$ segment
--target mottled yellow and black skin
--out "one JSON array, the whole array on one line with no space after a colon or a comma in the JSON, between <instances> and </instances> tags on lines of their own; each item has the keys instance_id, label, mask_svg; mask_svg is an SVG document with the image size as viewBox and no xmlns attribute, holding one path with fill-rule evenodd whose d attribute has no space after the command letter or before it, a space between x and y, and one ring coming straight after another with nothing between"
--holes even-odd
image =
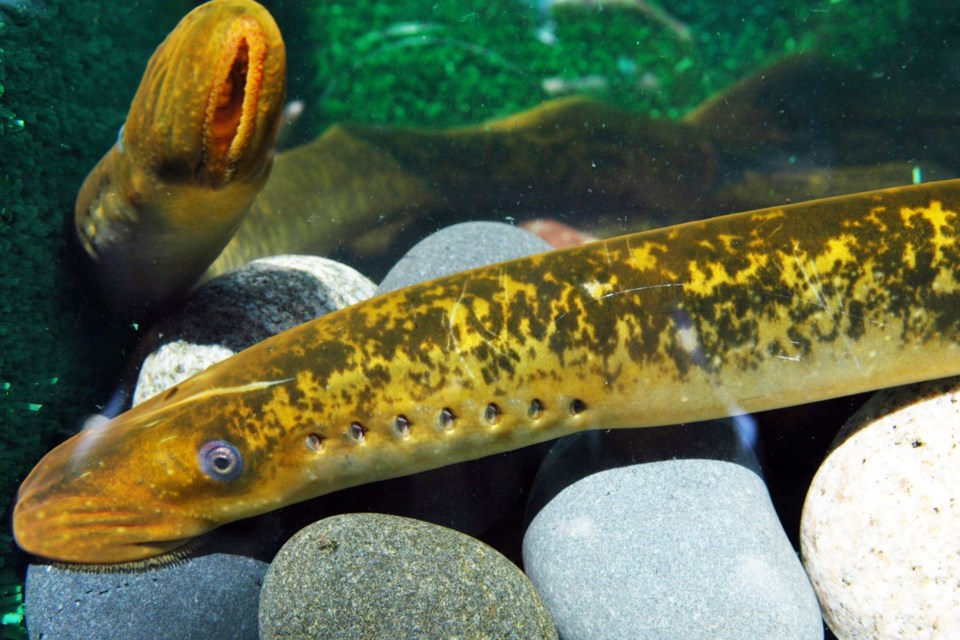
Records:
<instances>
[{"instance_id":1,"label":"mottled yellow and black skin","mask_svg":"<svg viewBox=\"0 0 960 640\"><path fill-rule=\"evenodd\" d=\"M252 0L214 0L191 11L157 49L147 67L116 144L100 161L82 185L75 206L76 233L107 303L126 315L139 316L178 298L192 286L234 234L252 200L268 180L285 94L285 49L279 29L267 10Z\"/></svg>"},{"instance_id":2,"label":"mottled yellow and black skin","mask_svg":"<svg viewBox=\"0 0 960 640\"><path fill-rule=\"evenodd\" d=\"M21 547L45 558L89 564L133 561L166 552L219 525L353 485L408 474L519 447L585 429L663 425L768 409L960 373L960 250L957 225L960 208L960 181L947 181L732 215L618 238L485 267L392 292L307 323L250 348L103 425L77 435L49 453L22 484L14 513L14 532ZM198 452L205 442L228 441L243 454L244 472L231 482L212 480L199 469Z\"/></svg>"}]
</instances>

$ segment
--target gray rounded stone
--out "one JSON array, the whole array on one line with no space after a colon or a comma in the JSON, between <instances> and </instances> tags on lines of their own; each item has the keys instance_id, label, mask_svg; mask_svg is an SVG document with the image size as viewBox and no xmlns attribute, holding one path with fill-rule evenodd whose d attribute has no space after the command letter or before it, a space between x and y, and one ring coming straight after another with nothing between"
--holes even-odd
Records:
<instances>
[{"instance_id":1,"label":"gray rounded stone","mask_svg":"<svg viewBox=\"0 0 960 640\"><path fill-rule=\"evenodd\" d=\"M720 460L733 462L760 474L760 466L752 447L755 427L750 418L740 418L658 428L604 430L591 430L564 437L553 443L544 458L530 492L527 504L528 521L558 494L572 484L600 471L668 459L705 460Z\"/></svg>"},{"instance_id":2,"label":"gray rounded stone","mask_svg":"<svg viewBox=\"0 0 960 640\"><path fill-rule=\"evenodd\" d=\"M427 638L485 638L529 640L557 637L550 615L524 574L499 553L470 537L442 527L410 519L378 514L346 514L316 522L295 535L280 551L266 575L260 601L260 633L263 640L296 639L309 640Z\"/></svg>"},{"instance_id":3,"label":"gray rounded stone","mask_svg":"<svg viewBox=\"0 0 960 640\"><path fill-rule=\"evenodd\" d=\"M552 245L529 231L504 223L478 221L455 224L435 232L412 247L385 276L378 289L378 293L383 293L454 273L481 266L527 256L552 250Z\"/></svg>"},{"instance_id":4,"label":"gray rounded stone","mask_svg":"<svg viewBox=\"0 0 960 640\"><path fill-rule=\"evenodd\" d=\"M803 558L830 628L840 637L849 640L908 638L958 638L960 631L960 493L960 377L879 392L847 422L811 484L800 521Z\"/></svg>"},{"instance_id":5,"label":"gray rounded stone","mask_svg":"<svg viewBox=\"0 0 960 640\"><path fill-rule=\"evenodd\" d=\"M38 640L113 640L119 638L136 638L140 640L217 640L257 640L256 603L268 564L251 558L217 553L191 559L188 563L177 564L134 573L103 573L73 570L57 566L34 564L28 568L25 589L28 637Z\"/></svg>"},{"instance_id":6,"label":"gray rounded stone","mask_svg":"<svg viewBox=\"0 0 960 640\"><path fill-rule=\"evenodd\" d=\"M778 520L765 485L740 442L740 435L728 425L692 425L678 429L671 427L604 434L582 434L584 439L560 441L561 452L549 454L533 491L531 507L535 513L523 541L524 568L553 614L563 640L646 639L655 640L739 640L743 638L822 639L823 625L815 597L801 565Z\"/></svg>"},{"instance_id":7,"label":"gray rounded stone","mask_svg":"<svg viewBox=\"0 0 960 640\"><path fill-rule=\"evenodd\" d=\"M133 399L135 405L222 360L271 336L330 312L356 303L374 295L376 288L371 281L350 267L322 257L287 255L260 259L205 283L188 298L179 312L161 323L159 330L161 345L143 361Z\"/></svg>"}]
</instances>

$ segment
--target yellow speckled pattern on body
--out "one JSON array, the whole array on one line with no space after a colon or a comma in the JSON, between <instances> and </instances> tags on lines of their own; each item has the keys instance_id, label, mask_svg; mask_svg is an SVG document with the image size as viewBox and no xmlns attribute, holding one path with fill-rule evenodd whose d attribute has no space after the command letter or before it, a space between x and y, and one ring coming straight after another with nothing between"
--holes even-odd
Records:
<instances>
[{"instance_id":1,"label":"yellow speckled pattern on body","mask_svg":"<svg viewBox=\"0 0 960 640\"><path fill-rule=\"evenodd\" d=\"M22 548L45 557L79 563L117 563L157 555L221 524L357 484L411 473L524 446L584 429L663 425L775 408L960 373L960 251L957 228L960 181L945 181L732 215L622 237L476 269L379 296L280 334L219 364L105 424L75 436L48 454L22 484L14 514L14 532ZM215 440L230 443L243 457L243 472L230 482L211 480L198 465L198 450Z\"/></svg>"}]
</instances>

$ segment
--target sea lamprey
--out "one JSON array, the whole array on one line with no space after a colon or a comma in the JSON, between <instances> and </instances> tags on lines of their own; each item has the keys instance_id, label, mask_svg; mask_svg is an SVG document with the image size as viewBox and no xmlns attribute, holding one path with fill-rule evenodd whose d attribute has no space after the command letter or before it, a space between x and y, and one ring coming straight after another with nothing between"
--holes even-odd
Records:
<instances>
[{"instance_id":1,"label":"sea lamprey","mask_svg":"<svg viewBox=\"0 0 960 640\"><path fill-rule=\"evenodd\" d=\"M13 517L15 538L25 550L50 559L87 564L128 562L163 554L220 525L343 488L513 449L585 429L664 425L763 410L960 373L960 237L960 181L945 181L742 213L625 236L476 269L379 296L277 335L211 368L106 423L78 434L47 454L21 485Z\"/></svg>"},{"instance_id":2,"label":"sea lamprey","mask_svg":"<svg viewBox=\"0 0 960 640\"><path fill-rule=\"evenodd\" d=\"M76 202L75 221L79 241L89 259L105 299L124 314L138 313L161 306L188 290L232 237L250 203L268 179L285 91L285 50L279 29L270 14L253 0L215 0L190 12L152 55L117 141L84 181Z\"/></svg>"}]
</instances>

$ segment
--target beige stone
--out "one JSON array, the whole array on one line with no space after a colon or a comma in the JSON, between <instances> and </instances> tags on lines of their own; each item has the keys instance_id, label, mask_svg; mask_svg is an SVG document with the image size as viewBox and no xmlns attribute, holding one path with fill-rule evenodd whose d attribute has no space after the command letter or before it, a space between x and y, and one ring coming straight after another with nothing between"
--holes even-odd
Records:
<instances>
[{"instance_id":1,"label":"beige stone","mask_svg":"<svg viewBox=\"0 0 960 640\"><path fill-rule=\"evenodd\" d=\"M807 495L801 521L801 549L805 565L829 626L841 640L899 638L922 639L960 639L960 446L960 377L877 393L844 427L833 449L817 473Z\"/></svg>"}]
</instances>

